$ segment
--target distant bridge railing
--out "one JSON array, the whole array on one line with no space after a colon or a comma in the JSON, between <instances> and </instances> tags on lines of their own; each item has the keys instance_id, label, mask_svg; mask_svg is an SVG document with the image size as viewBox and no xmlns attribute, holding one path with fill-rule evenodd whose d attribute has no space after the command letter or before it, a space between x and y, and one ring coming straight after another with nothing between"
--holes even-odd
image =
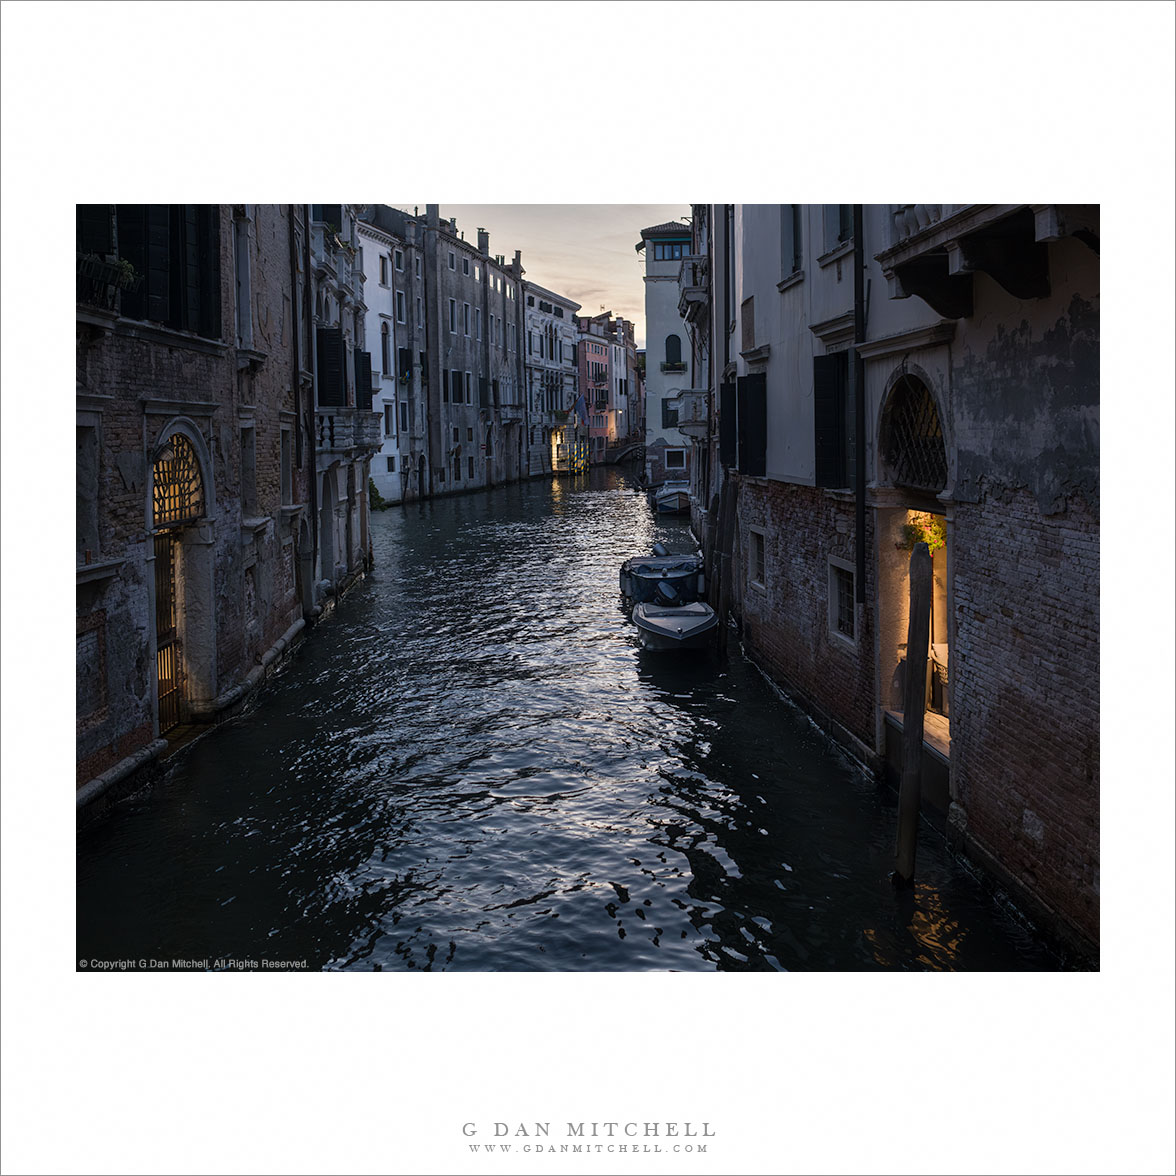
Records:
<instances>
[{"instance_id":1,"label":"distant bridge railing","mask_svg":"<svg viewBox=\"0 0 1176 1176\"><path fill-rule=\"evenodd\" d=\"M632 460L644 460L645 446L643 441L633 441L606 448L603 461L607 464L616 464Z\"/></svg>"}]
</instances>

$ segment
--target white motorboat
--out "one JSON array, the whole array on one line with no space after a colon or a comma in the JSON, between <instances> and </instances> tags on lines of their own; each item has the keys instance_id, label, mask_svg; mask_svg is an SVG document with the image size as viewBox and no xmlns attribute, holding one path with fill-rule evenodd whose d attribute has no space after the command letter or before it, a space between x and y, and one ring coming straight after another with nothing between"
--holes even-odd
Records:
<instances>
[{"instance_id":1,"label":"white motorboat","mask_svg":"<svg viewBox=\"0 0 1176 1176\"><path fill-rule=\"evenodd\" d=\"M622 564L619 577L620 590L624 596L636 602L649 602L654 600L659 583L667 583L675 589L681 601L692 601L705 596L705 581L701 556L676 556L656 554L648 557L633 557Z\"/></svg>"},{"instance_id":2,"label":"white motorboat","mask_svg":"<svg viewBox=\"0 0 1176 1176\"><path fill-rule=\"evenodd\" d=\"M668 481L651 489L650 494L652 506L657 514L680 514L689 513L690 507L689 481Z\"/></svg>"}]
</instances>

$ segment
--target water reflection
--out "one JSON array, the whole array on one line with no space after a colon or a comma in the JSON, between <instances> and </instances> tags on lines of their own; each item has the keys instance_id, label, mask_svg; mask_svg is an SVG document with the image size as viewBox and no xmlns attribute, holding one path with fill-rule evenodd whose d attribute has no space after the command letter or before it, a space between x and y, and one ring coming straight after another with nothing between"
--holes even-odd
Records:
<instances>
[{"instance_id":1,"label":"water reflection","mask_svg":"<svg viewBox=\"0 0 1176 1176\"><path fill-rule=\"evenodd\" d=\"M619 564L661 539L675 552L693 547L685 522L654 520L642 495L614 469L581 478L529 484L386 512L372 520L376 570L263 693L249 715L214 732L192 748L171 780L81 837L78 866L78 956L306 958L312 967L339 969L696 969L1043 968L1056 964L926 833L920 847L920 885L912 895L896 895L889 884L894 812L865 776L739 657L660 658L639 652L616 589Z\"/></svg>"}]
</instances>

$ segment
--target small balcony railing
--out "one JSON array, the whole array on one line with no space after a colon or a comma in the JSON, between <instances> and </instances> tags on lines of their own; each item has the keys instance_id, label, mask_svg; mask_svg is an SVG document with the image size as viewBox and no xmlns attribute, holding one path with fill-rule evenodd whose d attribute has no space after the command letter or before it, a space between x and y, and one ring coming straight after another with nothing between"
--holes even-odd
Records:
<instances>
[{"instance_id":1,"label":"small balcony railing","mask_svg":"<svg viewBox=\"0 0 1176 1176\"><path fill-rule=\"evenodd\" d=\"M660 365L660 371L664 373L683 373L687 370L687 366L685 362L662 362Z\"/></svg>"},{"instance_id":2,"label":"small balcony railing","mask_svg":"<svg viewBox=\"0 0 1176 1176\"><path fill-rule=\"evenodd\" d=\"M76 299L79 304L110 312L118 312L118 294L120 290L137 290L142 283L142 276L136 274L130 263L122 260L110 262L95 256L78 253L77 258L77 290Z\"/></svg>"}]
</instances>

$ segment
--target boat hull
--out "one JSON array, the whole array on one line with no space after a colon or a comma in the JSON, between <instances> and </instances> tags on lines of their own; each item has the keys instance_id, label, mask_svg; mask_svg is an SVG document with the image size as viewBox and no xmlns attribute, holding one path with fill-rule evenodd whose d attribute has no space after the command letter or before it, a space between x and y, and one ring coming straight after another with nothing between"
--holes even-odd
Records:
<instances>
[{"instance_id":1,"label":"boat hull","mask_svg":"<svg viewBox=\"0 0 1176 1176\"><path fill-rule=\"evenodd\" d=\"M709 647L717 630L717 615L708 605L698 602L671 608L648 603L635 604L632 618L643 647L652 652L665 652L699 650Z\"/></svg>"},{"instance_id":2,"label":"boat hull","mask_svg":"<svg viewBox=\"0 0 1176 1176\"><path fill-rule=\"evenodd\" d=\"M664 581L676 590L683 601L694 601L705 595L705 583L701 558L697 557L633 557L621 566L619 580L620 590L624 596L636 602L650 602L654 600L658 584Z\"/></svg>"}]
</instances>

